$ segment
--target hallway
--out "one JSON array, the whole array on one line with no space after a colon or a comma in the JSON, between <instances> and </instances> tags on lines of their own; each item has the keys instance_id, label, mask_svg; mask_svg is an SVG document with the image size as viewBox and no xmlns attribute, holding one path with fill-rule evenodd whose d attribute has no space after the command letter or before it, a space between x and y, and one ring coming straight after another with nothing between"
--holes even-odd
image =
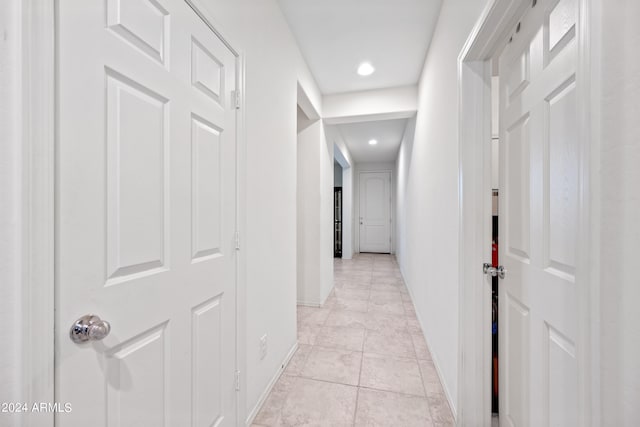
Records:
<instances>
[{"instance_id":1,"label":"hallway","mask_svg":"<svg viewBox=\"0 0 640 427\"><path fill-rule=\"evenodd\" d=\"M335 288L322 308L298 306L298 349L268 397L254 421L254 426L324 425L329 426L451 426L455 424L408 293L394 257L389 255L359 254L351 260L336 259L334 263Z\"/></svg>"},{"instance_id":2,"label":"hallway","mask_svg":"<svg viewBox=\"0 0 640 427\"><path fill-rule=\"evenodd\" d=\"M640 41L640 1L570 0L117 0L93 1L7 0L0 3L0 325L6 325L0 334L0 427L74 427L117 425L142 427L403 426L640 426L640 274L633 268L640 257L640 58L636 51Z\"/></svg>"}]
</instances>

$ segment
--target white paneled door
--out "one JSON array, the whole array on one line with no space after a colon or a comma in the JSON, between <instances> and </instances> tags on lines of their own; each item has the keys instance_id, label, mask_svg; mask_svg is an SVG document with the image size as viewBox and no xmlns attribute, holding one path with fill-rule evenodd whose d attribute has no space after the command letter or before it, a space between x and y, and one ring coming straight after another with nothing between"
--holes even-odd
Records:
<instances>
[{"instance_id":1,"label":"white paneled door","mask_svg":"<svg viewBox=\"0 0 640 427\"><path fill-rule=\"evenodd\" d=\"M236 111L232 96L236 87L236 57L184 0L134 0L75 1L58 1L58 111L57 212L56 401L71 403L72 412L57 414L56 425L63 427L110 426L236 426L235 400L236 320ZM110 322L110 334L100 340L104 325L96 321L88 330L93 339L83 343L72 342L69 331L75 320L90 313Z\"/></svg>"},{"instance_id":2,"label":"white paneled door","mask_svg":"<svg viewBox=\"0 0 640 427\"><path fill-rule=\"evenodd\" d=\"M391 209L390 188L391 180L389 172L360 172L360 189L359 194L360 204L359 208L360 212L360 227L359 236L360 246L359 248L360 252L382 253L390 253L391 247Z\"/></svg>"},{"instance_id":3,"label":"white paneled door","mask_svg":"<svg viewBox=\"0 0 640 427\"><path fill-rule=\"evenodd\" d=\"M499 59L501 167L500 258L507 271L505 279L500 281L500 426L578 426L578 359L577 355L578 309L576 273L577 231L579 198L580 146L578 123L577 79L577 0L537 0L527 11Z\"/></svg>"}]
</instances>

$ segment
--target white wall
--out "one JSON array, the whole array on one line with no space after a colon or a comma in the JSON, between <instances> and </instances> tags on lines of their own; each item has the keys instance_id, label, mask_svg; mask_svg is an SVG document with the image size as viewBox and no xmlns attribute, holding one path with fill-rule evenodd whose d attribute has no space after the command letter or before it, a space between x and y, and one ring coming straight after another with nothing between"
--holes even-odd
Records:
<instances>
[{"instance_id":1,"label":"white wall","mask_svg":"<svg viewBox=\"0 0 640 427\"><path fill-rule=\"evenodd\" d=\"M0 388L0 403L20 400L21 364L21 351L19 343L22 332L19 327L21 300L20 284L21 276L20 242L21 232L20 190L21 180L20 176L21 172L20 115L18 111L20 94L19 66L20 62L20 18L18 2L6 1L0 3L0 326ZM18 426L19 415L0 414L1 424L8 427Z\"/></svg>"},{"instance_id":2,"label":"white wall","mask_svg":"<svg viewBox=\"0 0 640 427\"><path fill-rule=\"evenodd\" d=\"M395 252L397 260L402 267L406 255L407 233L406 202L407 198L406 187L408 180L410 170L411 162L410 154L412 151L416 122L416 116L407 121L401 144L395 166L396 200L396 207L395 212L396 226L395 231L396 241Z\"/></svg>"},{"instance_id":3,"label":"white wall","mask_svg":"<svg viewBox=\"0 0 640 427\"><path fill-rule=\"evenodd\" d=\"M224 33L246 55L246 100L243 108L246 124L246 197L242 211L246 225L243 231L243 252L246 262L245 274L246 278L246 373L247 397L245 408L248 414L253 410L270 382L280 369L284 359L296 342L296 201L297 141L296 120L298 83L302 87L317 111L321 112L321 96L276 1L272 0L253 1L249 0L202 0L207 6ZM264 361L259 358L259 339L265 332L268 336L268 352Z\"/></svg>"},{"instance_id":4,"label":"white wall","mask_svg":"<svg viewBox=\"0 0 640 427\"><path fill-rule=\"evenodd\" d=\"M297 153L298 180L297 189L297 296L297 302L302 305L321 306L328 296L333 286L333 147L325 137L323 124L319 119L298 132Z\"/></svg>"},{"instance_id":5,"label":"white wall","mask_svg":"<svg viewBox=\"0 0 640 427\"><path fill-rule=\"evenodd\" d=\"M318 156L321 122L317 121L298 132L297 153L297 165L298 169L297 180L297 304L314 305L320 305L320 264L316 261L319 254L320 228L320 166L317 160Z\"/></svg>"},{"instance_id":6,"label":"white wall","mask_svg":"<svg viewBox=\"0 0 640 427\"><path fill-rule=\"evenodd\" d=\"M600 242L596 242L594 254L600 261L601 346L601 371L602 425L621 426L637 426L640 419L640 320L640 274L637 266L640 258L640 58L638 51L640 32L637 21L640 16L640 1L601 1L602 15L596 15L596 21L601 21L602 33L601 58L595 57L593 63L597 74L601 75L600 107L601 111L601 133L595 137L601 141L596 157L600 160L599 167L594 165L594 175L601 190L600 213Z\"/></svg>"},{"instance_id":7,"label":"white wall","mask_svg":"<svg viewBox=\"0 0 640 427\"><path fill-rule=\"evenodd\" d=\"M368 172L389 171L391 179L390 191L391 199L391 224L390 228L391 238L391 243L390 247L391 253L395 253L396 239L395 232L396 216L396 203L395 164L391 162L370 163L364 162L355 164L354 177L354 196L353 200L354 206L354 237L355 243L354 248L354 252L360 253L359 235L360 201L360 172Z\"/></svg>"},{"instance_id":8,"label":"white wall","mask_svg":"<svg viewBox=\"0 0 640 427\"><path fill-rule=\"evenodd\" d=\"M419 97L414 138L407 136L402 144L398 161L398 178L397 191L402 200L398 202L398 259L403 275L413 297L416 310L448 398L455 413L457 406L458 360L458 134L457 59L464 43L487 1L449 0L444 2L419 84Z\"/></svg>"},{"instance_id":9,"label":"white wall","mask_svg":"<svg viewBox=\"0 0 640 427\"><path fill-rule=\"evenodd\" d=\"M338 161L334 161L334 187L340 187L342 186L343 174L343 170L339 163L336 162Z\"/></svg>"},{"instance_id":10,"label":"white wall","mask_svg":"<svg viewBox=\"0 0 640 427\"><path fill-rule=\"evenodd\" d=\"M351 122L356 121L360 122L364 121L411 117L417 108L418 92L418 86L405 86L403 87L391 88L327 95L323 97L323 117L326 123L334 124Z\"/></svg>"},{"instance_id":11,"label":"white wall","mask_svg":"<svg viewBox=\"0 0 640 427\"><path fill-rule=\"evenodd\" d=\"M354 196L354 167L343 168L343 236L342 259L352 259L354 251L354 208L353 204Z\"/></svg>"},{"instance_id":12,"label":"white wall","mask_svg":"<svg viewBox=\"0 0 640 427\"><path fill-rule=\"evenodd\" d=\"M320 180L321 187L320 191L321 207L320 211L321 215L321 226L320 255L316 261L320 263L320 278L321 282L320 293L320 300L324 303L332 290L334 285L333 274L333 261L334 253L333 248L334 218L333 206L334 200L333 176L334 150L333 144L326 136L324 123L321 127L320 150L318 157L320 161Z\"/></svg>"}]
</instances>

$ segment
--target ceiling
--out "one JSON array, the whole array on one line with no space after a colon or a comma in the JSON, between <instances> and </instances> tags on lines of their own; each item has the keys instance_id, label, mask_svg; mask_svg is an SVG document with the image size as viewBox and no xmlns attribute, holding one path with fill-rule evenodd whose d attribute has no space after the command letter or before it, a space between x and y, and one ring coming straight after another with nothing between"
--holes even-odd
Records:
<instances>
[{"instance_id":1,"label":"ceiling","mask_svg":"<svg viewBox=\"0 0 640 427\"><path fill-rule=\"evenodd\" d=\"M384 120L334 125L344 140L355 163L372 162L391 162L396 160L397 155L402 139L408 119L395 119L391 120ZM379 144L372 146L367 142L371 139L376 139Z\"/></svg>"},{"instance_id":2,"label":"ceiling","mask_svg":"<svg viewBox=\"0 0 640 427\"><path fill-rule=\"evenodd\" d=\"M436 24L442 0L279 0L280 6L297 40L303 54L323 94L329 94L417 84L420 76L435 24ZM369 61L377 70L372 75L365 77L359 76L356 71L360 62Z\"/></svg>"}]
</instances>

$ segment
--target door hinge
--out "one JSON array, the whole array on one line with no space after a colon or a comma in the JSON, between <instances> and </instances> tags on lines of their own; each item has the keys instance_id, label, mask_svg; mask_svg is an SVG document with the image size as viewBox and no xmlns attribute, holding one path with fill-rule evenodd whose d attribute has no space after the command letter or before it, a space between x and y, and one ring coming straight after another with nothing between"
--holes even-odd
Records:
<instances>
[{"instance_id":1,"label":"door hinge","mask_svg":"<svg viewBox=\"0 0 640 427\"><path fill-rule=\"evenodd\" d=\"M235 389L236 391L240 391L240 371L235 371Z\"/></svg>"},{"instance_id":2,"label":"door hinge","mask_svg":"<svg viewBox=\"0 0 640 427\"><path fill-rule=\"evenodd\" d=\"M240 235L239 231L236 231L235 234L235 249L238 250L240 249Z\"/></svg>"},{"instance_id":3,"label":"door hinge","mask_svg":"<svg viewBox=\"0 0 640 427\"><path fill-rule=\"evenodd\" d=\"M241 108L241 95L239 91L234 91L234 96L233 94L235 107L237 109L239 109Z\"/></svg>"}]
</instances>

